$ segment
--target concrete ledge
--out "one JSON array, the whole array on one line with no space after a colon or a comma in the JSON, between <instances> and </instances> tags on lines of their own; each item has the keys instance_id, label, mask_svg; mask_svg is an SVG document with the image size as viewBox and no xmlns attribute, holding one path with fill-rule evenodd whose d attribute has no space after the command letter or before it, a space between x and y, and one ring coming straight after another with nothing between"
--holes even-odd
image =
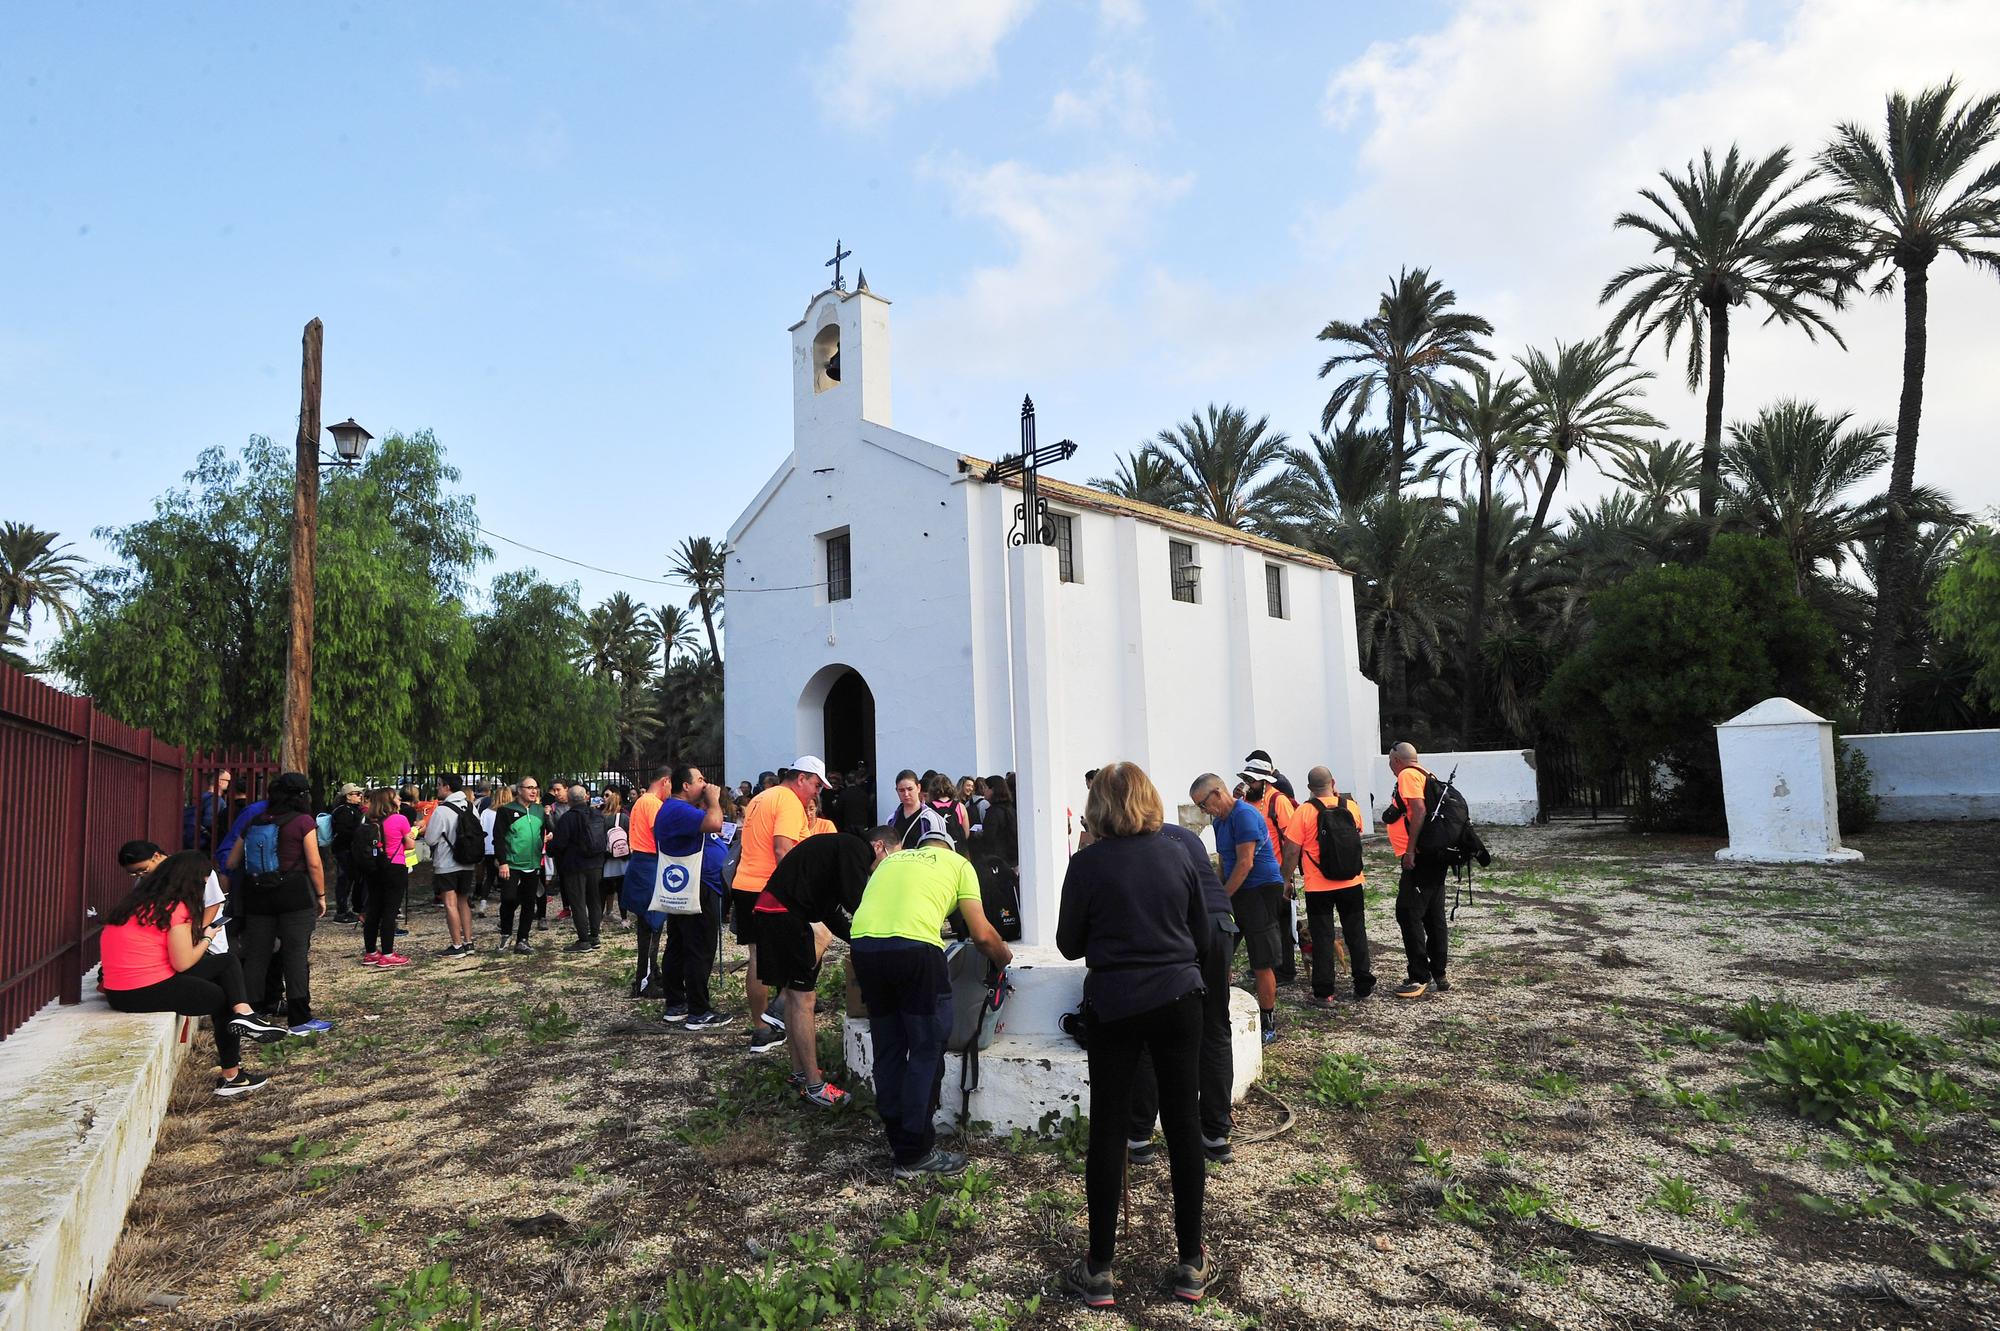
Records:
<instances>
[{"instance_id":1,"label":"concrete ledge","mask_svg":"<svg viewBox=\"0 0 2000 1331\"><path fill-rule=\"evenodd\" d=\"M93 973L85 977L86 1001L68 1008L51 1003L0 1045L0 1186L4 1186L5 1206L0 1209L0 1331L72 1331L83 1324L122 1230L124 1217L145 1173L185 1048L178 1040L180 1018L167 1014L128 1015L112 1012L104 1002Z\"/></svg>"},{"instance_id":2,"label":"concrete ledge","mask_svg":"<svg viewBox=\"0 0 2000 1331\"><path fill-rule=\"evenodd\" d=\"M1880 821L2000 820L2000 730L1848 735L1845 741L1864 755L1870 765L1873 789L1880 802Z\"/></svg>"}]
</instances>

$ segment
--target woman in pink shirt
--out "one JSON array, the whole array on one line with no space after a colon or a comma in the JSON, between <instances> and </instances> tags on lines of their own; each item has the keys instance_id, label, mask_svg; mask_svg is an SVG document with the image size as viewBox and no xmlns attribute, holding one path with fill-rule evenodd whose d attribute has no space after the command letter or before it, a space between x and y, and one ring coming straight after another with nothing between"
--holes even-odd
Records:
<instances>
[{"instance_id":1,"label":"woman in pink shirt","mask_svg":"<svg viewBox=\"0 0 2000 1331\"><path fill-rule=\"evenodd\" d=\"M416 840L414 823L402 812L396 789L384 786L371 794L367 821L357 834L365 846L372 835L370 824L379 829L382 857L376 864L363 925L364 965L392 968L409 965L409 958L395 951L395 933L408 883L410 855Z\"/></svg>"},{"instance_id":2,"label":"woman in pink shirt","mask_svg":"<svg viewBox=\"0 0 2000 1331\"><path fill-rule=\"evenodd\" d=\"M134 841L119 851L121 866L137 880L128 896L106 914L101 936L101 988L113 1010L130 1013L167 1012L211 1018L222 1077L214 1093L229 1098L260 1087L266 1079L239 1066L242 1036L266 1043L284 1038L288 1029L256 1019L248 1002L240 963L233 952L210 953L208 949L222 922L196 930L193 921L204 913L204 896L212 869L207 856L196 850L162 858L152 843Z\"/></svg>"}]
</instances>

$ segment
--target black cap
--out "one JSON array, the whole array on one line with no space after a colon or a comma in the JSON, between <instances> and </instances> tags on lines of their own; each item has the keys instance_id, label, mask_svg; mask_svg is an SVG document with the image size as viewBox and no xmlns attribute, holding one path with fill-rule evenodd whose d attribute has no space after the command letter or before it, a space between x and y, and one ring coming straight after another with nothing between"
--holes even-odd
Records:
<instances>
[{"instance_id":1,"label":"black cap","mask_svg":"<svg viewBox=\"0 0 2000 1331\"><path fill-rule=\"evenodd\" d=\"M296 794L309 793L311 783L304 774L296 772L286 772L277 777L268 788L269 795Z\"/></svg>"}]
</instances>

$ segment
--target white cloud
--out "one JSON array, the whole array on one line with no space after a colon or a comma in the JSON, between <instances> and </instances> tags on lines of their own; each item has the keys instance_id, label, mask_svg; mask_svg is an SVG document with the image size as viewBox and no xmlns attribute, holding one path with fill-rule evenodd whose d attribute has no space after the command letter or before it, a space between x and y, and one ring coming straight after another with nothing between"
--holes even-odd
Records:
<instances>
[{"instance_id":1,"label":"white cloud","mask_svg":"<svg viewBox=\"0 0 2000 1331\"><path fill-rule=\"evenodd\" d=\"M1101 25L1110 28L1133 28L1144 24L1146 16L1143 0L1100 0L1099 11Z\"/></svg>"},{"instance_id":2,"label":"white cloud","mask_svg":"<svg viewBox=\"0 0 2000 1331\"><path fill-rule=\"evenodd\" d=\"M1838 120L1878 125L1885 93L1930 84L1955 71L1972 90L2000 89L2000 8L1982 0L1918 0L1893 13L1883 0L1801 0L1772 37L1750 34L1742 6L1709 0L1668 8L1635 1L1468 0L1438 29L1398 43L1378 44L1330 77L1324 107L1330 125L1356 136L1364 185L1335 208L1318 212L1310 245L1337 256L1345 281L1335 298L1360 313L1399 264L1425 264L1498 327L1501 351L1593 334L1605 321L1596 296L1606 278L1647 253L1641 238L1609 224L1663 168L1679 169L1706 146L1764 152L1784 143L1808 157ZM2000 480L1984 459L1992 412L1982 404L2000 347L2000 285L1947 260L1932 268L1930 359L1918 479L1946 486L1964 505L2000 501ZM1900 379L1900 301L1865 301L1838 321L1850 351L1750 318L1733 327L1727 413L1733 421L1779 396L1803 396L1866 418L1894 419ZM1671 359L1650 342L1639 360L1659 373L1650 404L1683 437L1700 438L1702 398L1685 390L1680 343Z\"/></svg>"},{"instance_id":3,"label":"white cloud","mask_svg":"<svg viewBox=\"0 0 2000 1331\"><path fill-rule=\"evenodd\" d=\"M1133 139L1150 139L1160 131L1160 119L1155 109L1155 86L1146 73L1135 65L1121 64L1099 57L1092 60L1087 73L1087 85L1081 90L1064 88L1053 96L1047 120L1051 130L1111 131Z\"/></svg>"},{"instance_id":4,"label":"white cloud","mask_svg":"<svg viewBox=\"0 0 2000 1331\"><path fill-rule=\"evenodd\" d=\"M854 125L878 121L896 99L939 96L973 84L994 74L998 45L1027 17L1036 0L852 0L843 41L823 66L820 94L835 113Z\"/></svg>"}]
</instances>

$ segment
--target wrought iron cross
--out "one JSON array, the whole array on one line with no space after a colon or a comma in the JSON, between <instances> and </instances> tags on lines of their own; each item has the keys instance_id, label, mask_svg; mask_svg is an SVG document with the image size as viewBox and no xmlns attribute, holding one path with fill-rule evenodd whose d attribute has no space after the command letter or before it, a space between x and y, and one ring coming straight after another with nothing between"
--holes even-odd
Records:
<instances>
[{"instance_id":1,"label":"wrought iron cross","mask_svg":"<svg viewBox=\"0 0 2000 1331\"><path fill-rule=\"evenodd\" d=\"M822 266L834 268L833 290L844 291L844 280L842 276L840 265L844 259L851 256L851 251L843 249L837 238L834 257Z\"/></svg>"},{"instance_id":2,"label":"wrought iron cross","mask_svg":"<svg viewBox=\"0 0 2000 1331\"><path fill-rule=\"evenodd\" d=\"M1031 543L1055 545L1055 527L1049 515L1046 502L1039 497L1038 471L1039 467L1070 458L1078 448L1074 442L1066 439L1049 446L1037 446L1035 410L1031 397L1024 397L1021 413L1021 452L990 465L984 477L987 482L996 483L1018 474L1022 479L1023 501L1014 507L1014 520L1008 535L1009 546Z\"/></svg>"}]
</instances>

